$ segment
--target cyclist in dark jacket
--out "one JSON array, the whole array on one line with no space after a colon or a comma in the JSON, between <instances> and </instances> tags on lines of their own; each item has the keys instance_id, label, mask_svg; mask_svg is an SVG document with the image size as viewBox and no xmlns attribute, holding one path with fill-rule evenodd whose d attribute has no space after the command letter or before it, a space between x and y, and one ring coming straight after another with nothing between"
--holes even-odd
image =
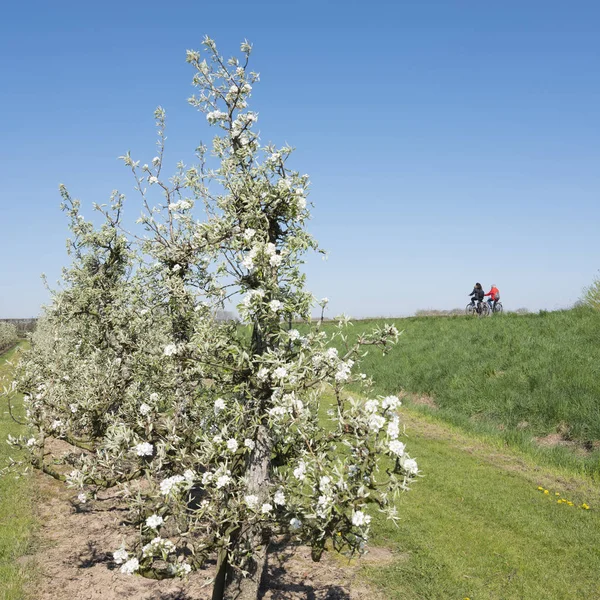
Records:
<instances>
[{"instance_id":1,"label":"cyclist in dark jacket","mask_svg":"<svg viewBox=\"0 0 600 600\"><path fill-rule=\"evenodd\" d=\"M485 293L480 283L476 283L472 292L468 295L471 296L471 304L474 305L477 301L477 305L479 308L480 303L483 301Z\"/></svg>"}]
</instances>

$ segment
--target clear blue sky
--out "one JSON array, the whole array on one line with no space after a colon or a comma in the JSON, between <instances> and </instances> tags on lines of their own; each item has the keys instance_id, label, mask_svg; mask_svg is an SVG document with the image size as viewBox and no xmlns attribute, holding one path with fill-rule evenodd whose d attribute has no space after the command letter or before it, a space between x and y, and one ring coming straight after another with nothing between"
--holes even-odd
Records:
<instances>
[{"instance_id":1,"label":"clear blue sky","mask_svg":"<svg viewBox=\"0 0 600 600\"><path fill-rule=\"evenodd\" d=\"M191 160L196 144L211 137L204 118L187 104L192 73L185 61L185 49L198 49L205 32L214 38L225 56L238 51L242 38L254 42L253 64L263 80L254 89L252 109L259 111L261 139L298 147L293 166L311 175L314 210L310 229L329 252L329 260L311 259L307 265L309 288L317 295L331 298L331 313L392 316L411 314L417 309L463 307L474 282L499 285L506 308L554 309L571 305L600 269L598 234L600 219L600 2L415 1L307 2L10 2L3 5L0 27L0 317L35 316L48 297L38 276L43 272L55 282L65 261L66 222L59 208L58 184L63 181L84 206L105 201L116 187L135 200L130 177L116 157L128 150L144 162L154 157L153 108L165 106L169 120L167 164Z\"/></svg>"}]
</instances>

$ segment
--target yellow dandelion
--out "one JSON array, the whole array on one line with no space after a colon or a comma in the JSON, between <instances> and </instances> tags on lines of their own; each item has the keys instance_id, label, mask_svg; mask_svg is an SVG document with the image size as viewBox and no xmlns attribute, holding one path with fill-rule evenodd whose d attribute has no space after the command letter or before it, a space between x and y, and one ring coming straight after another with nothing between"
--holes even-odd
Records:
<instances>
[{"instance_id":1,"label":"yellow dandelion","mask_svg":"<svg viewBox=\"0 0 600 600\"><path fill-rule=\"evenodd\" d=\"M590 509L589 505L586 504L588 503L583 503L581 506L582 509L588 510Z\"/></svg>"},{"instance_id":2,"label":"yellow dandelion","mask_svg":"<svg viewBox=\"0 0 600 600\"><path fill-rule=\"evenodd\" d=\"M559 498L557 501L558 504L561 504L562 502L561 498L560 500Z\"/></svg>"},{"instance_id":3,"label":"yellow dandelion","mask_svg":"<svg viewBox=\"0 0 600 600\"><path fill-rule=\"evenodd\" d=\"M544 490L544 494L548 495L549 494L549 490L545 489Z\"/></svg>"},{"instance_id":4,"label":"yellow dandelion","mask_svg":"<svg viewBox=\"0 0 600 600\"><path fill-rule=\"evenodd\" d=\"M575 504L571 501L569 501L566 503L570 506L572 506Z\"/></svg>"},{"instance_id":5,"label":"yellow dandelion","mask_svg":"<svg viewBox=\"0 0 600 600\"><path fill-rule=\"evenodd\" d=\"M555 491L555 496L560 496L560 493L556 492Z\"/></svg>"},{"instance_id":6,"label":"yellow dandelion","mask_svg":"<svg viewBox=\"0 0 600 600\"><path fill-rule=\"evenodd\" d=\"M540 491L544 491L544 488L542 486L538 486L537 490L538 489Z\"/></svg>"}]
</instances>

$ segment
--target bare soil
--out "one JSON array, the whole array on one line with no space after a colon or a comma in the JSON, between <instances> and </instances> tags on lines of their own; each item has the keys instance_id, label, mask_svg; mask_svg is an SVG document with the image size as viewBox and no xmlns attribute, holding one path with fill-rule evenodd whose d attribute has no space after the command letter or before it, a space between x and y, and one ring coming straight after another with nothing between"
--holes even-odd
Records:
<instances>
[{"instance_id":1,"label":"bare soil","mask_svg":"<svg viewBox=\"0 0 600 600\"><path fill-rule=\"evenodd\" d=\"M399 398L404 401L406 399L410 404L422 406L426 406L434 410L438 408L438 406L435 401L432 397L425 394L419 394L409 393L403 390L398 395Z\"/></svg>"},{"instance_id":2,"label":"bare soil","mask_svg":"<svg viewBox=\"0 0 600 600\"><path fill-rule=\"evenodd\" d=\"M103 498L79 508L71 502L75 494L62 484L47 476L41 474L36 477L39 496L37 503L40 524L36 544L37 551L31 558L40 574L31 595L36 600L208 600L211 596L211 581L215 571L214 565L193 573L185 580L167 580L159 581L121 574L112 560L112 552L127 538L124 527L120 523L123 513L107 493ZM308 547L279 543L273 545L263 581L262 600L383 600L376 591L367 587L359 578L358 573L363 564L384 564L395 559L392 553L384 549L375 549L363 558L349 562L326 553L320 563L312 562Z\"/></svg>"}]
</instances>

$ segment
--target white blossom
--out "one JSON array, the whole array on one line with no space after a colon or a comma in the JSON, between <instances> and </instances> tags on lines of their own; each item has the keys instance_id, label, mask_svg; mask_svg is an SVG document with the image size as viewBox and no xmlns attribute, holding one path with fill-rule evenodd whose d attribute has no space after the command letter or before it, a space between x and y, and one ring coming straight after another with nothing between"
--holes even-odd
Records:
<instances>
[{"instance_id":1,"label":"white blossom","mask_svg":"<svg viewBox=\"0 0 600 600\"><path fill-rule=\"evenodd\" d=\"M152 529L156 529L164 522L163 518L159 515L154 514L152 515L146 519L146 526Z\"/></svg>"},{"instance_id":2,"label":"white blossom","mask_svg":"<svg viewBox=\"0 0 600 600\"><path fill-rule=\"evenodd\" d=\"M361 527L370 523L371 517L367 515L361 511L353 511L352 522L353 526Z\"/></svg>"},{"instance_id":3,"label":"white blossom","mask_svg":"<svg viewBox=\"0 0 600 600\"><path fill-rule=\"evenodd\" d=\"M132 574L139 569L139 562L137 558L132 558L122 565L119 572L126 574Z\"/></svg>"},{"instance_id":4,"label":"white blossom","mask_svg":"<svg viewBox=\"0 0 600 600\"><path fill-rule=\"evenodd\" d=\"M150 394L149 399L150 401L154 403L158 401L159 397L158 393L154 392Z\"/></svg>"},{"instance_id":5,"label":"white blossom","mask_svg":"<svg viewBox=\"0 0 600 600\"><path fill-rule=\"evenodd\" d=\"M210 124L213 124L220 120L222 120L227 118L227 114L221 111L217 110L209 112L206 116L207 120Z\"/></svg>"},{"instance_id":6,"label":"white blossom","mask_svg":"<svg viewBox=\"0 0 600 600\"><path fill-rule=\"evenodd\" d=\"M243 498L248 507L253 510L258 506L259 500L258 496L254 495L247 495Z\"/></svg>"},{"instance_id":7,"label":"white blossom","mask_svg":"<svg viewBox=\"0 0 600 600\"><path fill-rule=\"evenodd\" d=\"M367 412L372 413L376 412L379 406L379 404L377 400L368 400L365 404L365 409Z\"/></svg>"},{"instance_id":8,"label":"white blossom","mask_svg":"<svg viewBox=\"0 0 600 600\"><path fill-rule=\"evenodd\" d=\"M290 521L290 528L293 530L297 530L301 528L302 527L302 523L300 519L293 517Z\"/></svg>"},{"instance_id":9,"label":"white blossom","mask_svg":"<svg viewBox=\"0 0 600 600\"><path fill-rule=\"evenodd\" d=\"M256 234L256 230L252 228L247 228L244 232L243 236L246 241L250 241L254 236Z\"/></svg>"},{"instance_id":10,"label":"white blossom","mask_svg":"<svg viewBox=\"0 0 600 600\"><path fill-rule=\"evenodd\" d=\"M388 446L390 451L400 457L404 456L405 448L405 444L395 439L391 441L390 442Z\"/></svg>"},{"instance_id":11,"label":"white blossom","mask_svg":"<svg viewBox=\"0 0 600 600\"><path fill-rule=\"evenodd\" d=\"M85 504L87 501L87 494L82 492L77 497L78 501L82 504Z\"/></svg>"},{"instance_id":12,"label":"white blossom","mask_svg":"<svg viewBox=\"0 0 600 600\"><path fill-rule=\"evenodd\" d=\"M179 577L184 577L190 573L192 569L191 565L185 562L181 562L183 563L178 563L174 565L173 570L174 574Z\"/></svg>"},{"instance_id":13,"label":"white blossom","mask_svg":"<svg viewBox=\"0 0 600 600\"><path fill-rule=\"evenodd\" d=\"M279 254L275 254L270 257L270 258L269 262L271 266L275 266L275 267L280 265L283 259L281 255Z\"/></svg>"},{"instance_id":14,"label":"white blossom","mask_svg":"<svg viewBox=\"0 0 600 600\"><path fill-rule=\"evenodd\" d=\"M390 438L394 440L399 436L399 421L397 418L389 422L387 429L387 433Z\"/></svg>"},{"instance_id":15,"label":"white blossom","mask_svg":"<svg viewBox=\"0 0 600 600\"><path fill-rule=\"evenodd\" d=\"M298 467L294 469L293 474L295 478L301 481L305 480L306 470L306 464L302 461L300 461Z\"/></svg>"},{"instance_id":16,"label":"white blossom","mask_svg":"<svg viewBox=\"0 0 600 600\"><path fill-rule=\"evenodd\" d=\"M327 516L328 509L329 509L333 502L333 498L328 495L320 495L317 502L316 513L320 518L325 519Z\"/></svg>"},{"instance_id":17,"label":"white blossom","mask_svg":"<svg viewBox=\"0 0 600 600\"><path fill-rule=\"evenodd\" d=\"M151 185L154 184L158 183L158 178L154 176L150 176L148 180Z\"/></svg>"},{"instance_id":18,"label":"white blossom","mask_svg":"<svg viewBox=\"0 0 600 600\"><path fill-rule=\"evenodd\" d=\"M129 557L128 552L122 547L113 553L113 558L115 563L117 564L121 564L125 562Z\"/></svg>"},{"instance_id":19,"label":"white blossom","mask_svg":"<svg viewBox=\"0 0 600 600\"><path fill-rule=\"evenodd\" d=\"M300 338L300 334L298 330L294 329L292 329L288 331L288 333L289 339L293 341L297 340Z\"/></svg>"},{"instance_id":20,"label":"white blossom","mask_svg":"<svg viewBox=\"0 0 600 600\"><path fill-rule=\"evenodd\" d=\"M140 414L144 416L148 414L152 409L151 408L148 404L144 403L142 403L139 408L139 410Z\"/></svg>"},{"instance_id":21,"label":"white blossom","mask_svg":"<svg viewBox=\"0 0 600 600\"><path fill-rule=\"evenodd\" d=\"M166 356L171 356L177 353L177 346L174 344L168 344L164 349L163 354Z\"/></svg>"},{"instance_id":22,"label":"white blossom","mask_svg":"<svg viewBox=\"0 0 600 600\"><path fill-rule=\"evenodd\" d=\"M376 432L380 430L384 426L385 422L385 418L380 415L371 415L368 422L369 423L369 427L372 431Z\"/></svg>"},{"instance_id":23,"label":"white blossom","mask_svg":"<svg viewBox=\"0 0 600 600\"><path fill-rule=\"evenodd\" d=\"M282 416L286 415L286 410L284 407L280 406L276 406L269 409L269 415L273 417Z\"/></svg>"},{"instance_id":24,"label":"white blossom","mask_svg":"<svg viewBox=\"0 0 600 600\"><path fill-rule=\"evenodd\" d=\"M252 439L246 438L244 441L244 446L252 450L254 449L256 444L255 443Z\"/></svg>"},{"instance_id":25,"label":"white blossom","mask_svg":"<svg viewBox=\"0 0 600 600\"><path fill-rule=\"evenodd\" d=\"M184 476L179 475L175 475L165 479L161 482L159 486L161 494L165 495L169 495L177 485L185 480Z\"/></svg>"},{"instance_id":26,"label":"white blossom","mask_svg":"<svg viewBox=\"0 0 600 600\"><path fill-rule=\"evenodd\" d=\"M226 404L223 398L218 398L214 403L214 410L215 414L217 414L226 408Z\"/></svg>"},{"instance_id":27,"label":"white blossom","mask_svg":"<svg viewBox=\"0 0 600 600\"><path fill-rule=\"evenodd\" d=\"M229 475L225 474L217 478L215 485L217 489L220 489L227 486L231 482L231 478Z\"/></svg>"},{"instance_id":28,"label":"white blossom","mask_svg":"<svg viewBox=\"0 0 600 600\"><path fill-rule=\"evenodd\" d=\"M401 403L397 396L386 396L382 401L382 407L385 409L389 409L393 410L397 408L401 405Z\"/></svg>"},{"instance_id":29,"label":"white blossom","mask_svg":"<svg viewBox=\"0 0 600 600\"><path fill-rule=\"evenodd\" d=\"M273 508L273 506L269 503L263 503L261 507L261 511L263 514L267 514L271 512Z\"/></svg>"},{"instance_id":30,"label":"white blossom","mask_svg":"<svg viewBox=\"0 0 600 600\"><path fill-rule=\"evenodd\" d=\"M274 504L281 505L279 506L283 506L286 504L286 500L284 492L280 489L274 494L273 499Z\"/></svg>"},{"instance_id":31,"label":"white blossom","mask_svg":"<svg viewBox=\"0 0 600 600\"><path fill-rule=\"evenodd\" d=\"M284 367L277 367L273 372L273 376L277 379L282 379L286 377L287 373L287 369Z\"/></svg>"},{"instance_id":32,"label":"white blossom","mask_svg":"<svg viewBox=\"0 0 600 600\"><path fill-rule=\"evenodd\" d=\"M413 475L419 474L418 473L418 468L416 460L411 458L406 458L401 464L403 465L402 466L408 474Z\"/></svg>"},{"instance_id":33,"label":"white blossom","mask_svg":"<svg viewBox=\"0 0 600 600\"><path fill-rule=\"evenodd\" d=\"M142 442L133 447L133 451L139 456L152 456L154 449L152 444L148 442Z\"/></svg>"},{"instance_id":34,"label":"white blossom","mask_svg":"<svg viewBox=\"0 0 600 600\"><path fill-rule=\"evenodd\" d=\"M236 452L239 446L238 442L234 438L230 438L227 442L227 449L234 453Z\"/></svg>"},{"instance_id":35,"label":"white blossom","mask_svg":"<svg viewBox=\"0 0 600 600\"><path fill-rule=\"evenodd\" d=\"M276 299L269 301L269 306L272 311L276 312L282 309L284 304L280 301Z\"/></svg>"},{"instance_id":36,"label":"white blossom","mask_svg":"<svg viewBox=\"0 0 600 600\"><path fill-rule=\"evenodd\" d=\"M333 347L329 348L328 348L324 355L330 360L336 359L338 356L338 352L337 348Z\"/></svg>"}]
</instances>

